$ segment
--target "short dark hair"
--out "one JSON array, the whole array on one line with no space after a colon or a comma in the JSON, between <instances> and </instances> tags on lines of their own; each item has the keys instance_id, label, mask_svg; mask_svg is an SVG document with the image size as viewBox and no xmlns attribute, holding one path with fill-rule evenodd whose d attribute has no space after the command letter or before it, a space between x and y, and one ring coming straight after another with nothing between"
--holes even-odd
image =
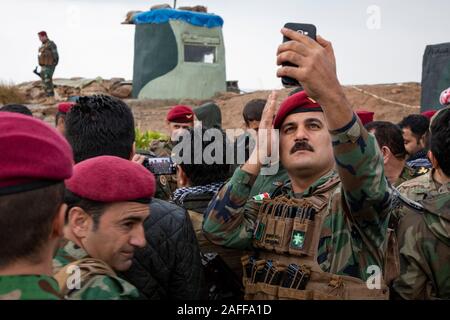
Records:
<instances>
[{"instance_id":1,"label":"short dark hair","mask_svg":"<svg viewBox=\"0 0 450 320\"><path fill-rule=\"evenodd\" d=\"M428 118L422 115L418 114L412 114L402 119L400 123L398 124L401 129L408 128L409 128L415 137L418 142L428 130L430 124Z\"/></svg>"},{"instance_id":2,"label":"short dark hair","mask_svg":"<svg viewBox=\"0 0 450 320\"><path fill-rule=\"evenodd\" d=\"M64 183L60 182L46 187L30 191L0 196L0 267L4 267L19 260L26 260L33 263L41 263L40 250L46 245L52 230L53 221L57 214L60 206L63 204L64 190Z\"/></svg>"},{"instance_id":3,"label":"short dark hair","mask_svg":"<svg viewBox=\"0 0 450 320\"><path fill-rule=\"evenodd\" d=\"M119 99L110 96L102 95L89 96L79 97L77 102L66 116L65 123L66 133L66 137L73 149L75 162L77 163L90 158L103 155L109 155L129 159L135 138L134 120L132 112L128 105Z\"/></svg>"},{"instance_id":4,"label":"short dark hair","mask_svg":"<svg viewBox=\"0 0 450 320\"><path fill-rule=\"evenodd\" d=\"M380 148L384 146L388 147L396 158L403 160L407 154L404 143L402 132L398 126L390 122L384 121L372 121L364 127L369 131L374 131L374 134Z\"/></svg>"},{"instance_id":5,"label":"short dark hair","mask_svg":"<svg viewBox=\"0 0 450 320\"><path fill-rule=\"evenodd\" d=\"M430 141L430 148L440 167L446 176L450 177L450 109L446 109L441 111L440 111L438 115L434 118L431 126Z\"/></svg>"},{"instance_id":6,"label":"short dark hair","mask_svg":"<svg viewBox=\"0 0 450 320\"><path fill-rule=\"evenodd\" d=\"M99 225L101 217L107 208L111 204L97 201L90 200L79 196L67 189L66 188L64 196L64 203L66 203L68 207L66 212L65 219L65 223L68 224L68 214L71 209L75 207L81 208L88 214L92 217L94 223L93 230L96 231Z\"/></svg>"},{"instance_id":7,"label":"short dark hair","mask_svg":"<svg viewBox=\"0 0 450 320\"><path fill-rule=\"evenodd\" d=\"M244 107L243 112L243 117L247 125L251 121L260 121L262 116L262 113L267 102L267 100L263 99L253 99L248 102Z\"/></svg>"},{"instance_id":8,"label":"short dark hair","mask_svg":"<svg viewBox=\"0 0 450 320\"><path fill-rule=\"evenodd\" d=\"M222 182L228 179L230 171L230 165L226 163L226 159L227 147L230 147L227 137L224 131L216 128L210 129L195 127L196 128L191 128L177 141L175 145L182 144L185 137L189 137L191 145L191 155L188 157L189 163L178 163L190 181L193 186L198 186L205 185L216 182ZM195 151L200 152L203 156L203 151L210 145L215 142L215 136L210 142L203 138L205 133L210 130L214 130L219 131L222 136L222 151L223 153L220 161L221 163L206 164L202 155L201 164L194 164L195 155ZM201 151L195 150L195 141L200 141L196 139L201 139L202 143L202 147ZM210 154L215 157L215 151ZM184 158L182 151L179 155Z\"/></svg>"},{"instance_id":9,"label":"short dark hair","mask_svg":"<svg viewBox=\"0 0 450 320\"><path fill-rule=\"evenodd\" d=\"M32 113L29 108L23 105L19 104L9 104L2 106L0 109L0 111L9 112L18 113L30 116L32 116Z\"/></svg>"}]
</instances>

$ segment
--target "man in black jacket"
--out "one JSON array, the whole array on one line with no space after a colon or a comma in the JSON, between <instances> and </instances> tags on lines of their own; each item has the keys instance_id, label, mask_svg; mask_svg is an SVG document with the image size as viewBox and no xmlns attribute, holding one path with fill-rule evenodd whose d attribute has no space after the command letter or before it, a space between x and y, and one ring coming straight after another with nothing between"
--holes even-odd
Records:
<instances>
[{"instance_id":1,"label":"man in black jacket","mask_svg":"<svg viewBox=\"0 0 450 320\"><path fill-rule=\"evenodd\" d=\"M174 150L180 149L179 158L174 159L177 164L177 181L178 187L173 194L172 198L175 203L187 210L202 253L208 291L208 299L217 300L234 299L243 299L243 289L241 285L242 272L241 259L244 251L230 249L215 245L206 238L202 230L203 214L207 208L210 201L229 177L230 165L226 163L226 154L228 142L225 132L216 128L205 129L200 127L191 128L183 133L183 137L174 145ZM212 163L205 158L205 153L214 146L214 154L210 155L214 159ZM202 155L201 161L195 161L197 153ZM197 149L196 144L202 147Z\"/></svg>"},{"instance_id":2,"label":"man in black jacket","mask_svg":"<svg viewBox=\"0 0 450 320\"><path fill-rule=\"evenodd\" d=\"M150 216L144 223L145 234L147 242L146 247L136 252L133 261L132 267L125 273L121 275L138 288L143 298L150 299L201 299L205 297L203 291L204 278L199 247L189 217L185 210L162 200L154 199L150 205ZM112 155L136 161L140 161L135 156L134 138L135 139L133 115L129 107L121 100L103 95L79 97L77 104L73 106L66 116L66 138L72 146L76 162L102 155Z\"/></svg>"},{"instance_id":3,"label":"man in black jacket","mask_svg":"<svg viewBox=\"0 0 450 320\"><path fill-rule=\"evenodd\" d=\"M135 285L145 299L153 299L192 300L205 298L204 280L199 247L189 216L184 209L174 204L154 198L150 204L150 216L144 223L145 234L147 241L147 246L137 251L130 269L120 275Z\"/></svg>"}]
</instances>

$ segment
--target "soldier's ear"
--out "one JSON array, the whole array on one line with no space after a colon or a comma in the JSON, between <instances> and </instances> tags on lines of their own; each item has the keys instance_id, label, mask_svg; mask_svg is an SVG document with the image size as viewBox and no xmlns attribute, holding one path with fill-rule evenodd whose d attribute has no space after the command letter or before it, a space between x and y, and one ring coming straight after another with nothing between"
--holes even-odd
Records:
<instances>
[{"instance_id":1,"label":"soldier's ear","mask_svg":"<svg viewBox=\"0 0 450 320\"><path fill-rule=\"evenodd\" d=\"M422 135L418 140L418 145L422 148L426 147L425 146L425 142L424 135Z\"/></svg>"},{"instance_id":2,"label":"soldier's ear","mask_svg":"<svg viewBox=\"0 0 450 320\"><path fill-rule=\"evenodd\" d=\"M427 154L427 156L430 161L432 165L432 168L435 169L439 168L439 165L436 158L434 156L432 151L430 149Z\"/></svg>"},{"instance_id":3,"label":"soldier's ear","mask_svg":"<svg viewBox=\"0 0 450 320\"><path fill-rule=\"evenodd\" d=\"M68 215L68 224L71 231L76 237L80 239L85 238L88 234L92 227L93 221L91 216L85 212L82 208L78 207L74 207L69 210Z\"/></svg>"},{"instance_id":4,"label":"soldier's ear","mask_svg":"<svg viewBox=\"0 0 450 320\"><path fill-rule=\"evenodd\" d=\"M177 174L176 172L177 180L177 186L178 188L185 187L189 186L189 180L185 173L180 165L177 165Z\"/></svg>"},{"instance_id":5,"label":"soldier's ear","mask_svg":"<svg viewBox=\"0 0 450 320\"><path fill-rule=\"evenodd\" d=\"M134 156L136 153L136 142L133 142L132 149L129 160L132 160Z\"/></svg>"},{"instance_id":6,"label":"soldier's ear","mask_svg":"<svg viewBox=\"0 0 450 320\"><path fill-rule=\"evenodd\" d=\"M381 146L381 152L383 156L384 160L385 165L386 163L390 158L392 154L391 150L387 146L383 146L382 148Z\"/></svg>"}]
</instances>

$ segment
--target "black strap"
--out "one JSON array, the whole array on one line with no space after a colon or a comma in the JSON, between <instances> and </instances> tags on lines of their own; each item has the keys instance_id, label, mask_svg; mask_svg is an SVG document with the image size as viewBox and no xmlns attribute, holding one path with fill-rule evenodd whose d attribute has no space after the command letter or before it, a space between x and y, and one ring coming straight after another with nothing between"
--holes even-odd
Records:
<instances>
[{"instance_id":1,"label":"black strap","mask_svg":"<svg viewBox=\"0 0 450 320\"><path fill-rule=\"evenodd\" d=\"M30 191L47 187L62 182L62 180L37 180L29 183L10 186L0 188L0 196Z\"/></svg>"}]
</instances>

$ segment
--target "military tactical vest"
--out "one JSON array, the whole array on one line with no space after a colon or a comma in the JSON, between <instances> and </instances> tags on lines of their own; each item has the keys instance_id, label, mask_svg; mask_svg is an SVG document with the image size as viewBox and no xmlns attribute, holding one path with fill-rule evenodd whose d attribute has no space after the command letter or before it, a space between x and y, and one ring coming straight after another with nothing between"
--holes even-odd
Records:
<instances>
[{"instance_id":1,"label":"military tactical vest","mask_svg":"<svg viewBox=\"0 0 450 320\"><path fill-rule=\"evenodd\" d=\"M56 64L53 55L51 47L51 43L52 42L48 41L46 43L42 45L39 49L38 61L40 66L53 66Z\"/></svg>"},{"instance_id":2,"label":"military tactical vest","mask_svg":"<svg viewBox=\"0 0 450 320\"><path fill-rule=\"evenodd\" d=\"M267 299L272 300L314 300L357 299L388 299L388 291L386 286L382 286L382 290L372 290L368 289L365 282L358 278L333 274L322 271L317 261L317 252L321 235L322 225L325 219L332 193L340 185L340 179L336 176L320 188L320 192L310 197L300 199L290 198L283 195L272 195L273 199L264 199L259 211L254 231L253 242L254 247L260 249L259 255L255 257L244 256L242 260L245 291L245 298L249 300Z\"/></svg>"},{"instance_id":3,"label":"military tactical vest","mask_svg":"<svg viewBox=\"0 0 450 320\"><path fill-rule=\"evenodd\" d=\"M81 259L68 264L54 274L54 277L58 283L61 293L65 296L69 295L73 288L69 288L68 283L68 278L75 273L69 271L70 266L75 266L79 268L80 272L80 284L86 283L94 276L100 275L104 275L112 277L118 277L114 271L111 267L101 260L97 259L89 258L84 258L86 259Z\"/></svg>"}]
</instances>

